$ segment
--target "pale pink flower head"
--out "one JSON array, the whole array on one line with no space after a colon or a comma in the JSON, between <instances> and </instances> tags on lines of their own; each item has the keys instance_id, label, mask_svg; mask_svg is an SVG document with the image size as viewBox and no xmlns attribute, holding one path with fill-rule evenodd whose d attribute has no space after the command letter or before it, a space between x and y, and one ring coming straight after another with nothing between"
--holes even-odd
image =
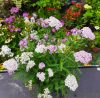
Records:
<instances>
[{"instance_id":1,"label":"pale pink flower head","mask_svg":"<svg viewBox=\"0 0 100 98\"><path fill-rule=\"evenodd\" d=\"M92 59L92 57L91 53L86 52L86 51L83 50L75 53L74 52L75 61L78 62L79 61L84 64L88 64Z\"/></svg>"},{"instance_id":2,"label":"pale pink flower head","mask_svg":"<svg viewBox=\"0 0 100 98\"><path fill-rule=\"evenodd\" d=\"M46 65L42 62L40 63L39 64L39 69L43 69L45 66Z\"/></svg>"},{"instance_id":3,"label":"pale pink flower head","mask_svg":"<svg viewBox=\"0 0 100 98\"><path fill-rule=\"evenodd\" d=\"M57 46L53 45L50 45L46 48L48 48L50 54L51 54L57 51Z\"/></svg>"},{"instance_id":4,"label":"pale pink flower head","mask_svg":"<svg viewBox=\"0 0 100 98\"><path fill-rule=\"evenodd\" d=\"M36 75L38 79L42 82L44 82L45 78L45 73L43 72L38 72L37 75Z\"/></svg>"},{"instance_id":5,"label":"pale pink flower head","mask_svg":"<svg viewBox=\"0 0 100 98\"><path fill-rule=\"evenodd\" d=\"M7 69L9 74L11 74L16 70L18 69L18 64L16 60L12 58L13 59L10 59L6 61L3 63L3 67Z\"/></svg>"},{"instance_id":6,"label":"pale pink flower head","mask_svg":"<svg viewBox=\"0 0 100 98\"><path fill-rule=\"evenodd\" d=\"M27 46L28 43L26 39L22 39L19 43L20 48Z\"/></svg>"},{"instance_id":7,"label":"pale pink flower head","mask_svg":"<svg viewBox=\"0 0 100 98\"><path fill-rule=\"evenodd\" d=\"M35 51L35 52L40 53L45 53L47 51L47 47L43 44L39 44L41 45L37 45Z\"/></svg>"},{"instance_id":8,"label":"pale pink flower head","mask_svg":"<svg viewBox=\"0 0 100 98\"><path fill-rule=\"evenodd\" d=\"M49 27L48 26L48 22L45 18L45 20L41 21L41 26L45 28Z\"/></svg>"},{"instance_id":9,"label":"pale pink flower head","mask_svg":"<svg viewBox=\"0 0 100 98\"><path fill-rule=\"evenodd\" d=\"M88 27L84 27L81 29L82 33L81 31L81 36L85 38L89 38L90 40L94 40L95 38L95 36L91 29Z\"/></svg>"},{"instance_id":10,"label":"pale pink flower head","mask_svg":"<svg viewBox=\"0 0 100 98\"><path fill-rule=\"evenodd\" d=\"M55 28L57 30L59 30L63 25L63 23L59 20L56 18L52 16L51 15L48 19L48 22L49 26Z\"/></svg>"},{"instance_id":11,"label":"pale pink flower head","mask_svg":"<svg viewBox=\"0 0 100 98\"><path fill-rule=\"evenodd\" d=\"M47 40L48 40L49 36L48 34L44 34L44 39Z\"/></svg>"}]
</instances>

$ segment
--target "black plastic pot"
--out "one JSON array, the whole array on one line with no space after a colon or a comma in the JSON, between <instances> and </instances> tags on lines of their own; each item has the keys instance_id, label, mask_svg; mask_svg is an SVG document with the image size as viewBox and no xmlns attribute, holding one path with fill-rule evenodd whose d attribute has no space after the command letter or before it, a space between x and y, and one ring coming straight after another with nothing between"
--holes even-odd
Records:
<instances>
[{"instance_id":1,"label":"black plastic pot","mask_svg":"<svg viewBox=\"0 0 100 98\"><path fill-rule=\"evenodd\" d=\"M71 92L68 97L66 95L66 98L100 98L100 84L99 86L100 80L100 71L98 71L96 67L85 67L87 68L83 67L85 68L80 68L82 72L81 77L79 83L79 88L75 91L77 92ZM0 73L0 78L1 76L2 75L4 79L0 80L0 98L37 98L36 96L36 92L37 92L35 88L34 87L33 95L32 92L29 92L20 81L21 80L14 81L13 79L12 81L12 76L10 76L6 73ZM56 98L55 96L52 98ZM62 98L64 97L59 97Z\"/></svg>"}]
</instances>

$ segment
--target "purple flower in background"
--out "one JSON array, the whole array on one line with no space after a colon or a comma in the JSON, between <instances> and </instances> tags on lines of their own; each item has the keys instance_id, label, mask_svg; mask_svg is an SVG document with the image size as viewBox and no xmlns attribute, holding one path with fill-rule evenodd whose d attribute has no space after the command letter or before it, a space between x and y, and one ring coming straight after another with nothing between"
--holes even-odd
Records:
<instances>
[{"instance_id":1,"label":"purple flower in background","mask_svg":"<svg viewBox=\"0 0 100 98\"><path fill-rule=\"evenodd\" d=\"M7 23L12 23L14 21L15 17L16 16L11 16L5 19L6 24Z\"/></svg>"},{"instance_id":2,"label":"purple flower in background","mask_svg":"<svg viewBox=\"0 0 100 98\"><path fill-rule=\"evenodd\" d=\"M19 12L19 8L17 7L12 7L10 10L11 14L18 13Z\"/></svg>"},{"instance_id":3,"label":"purple flower in background","mask_svg":"<svg viewBox=\"0 0 100 98\"><path fill-rule=\"evenodd\" d=\"M23 13L23 17L28 17L29 15L29 13L25 12Z\"/></svg>"},{"instance_id":4,"label":"purple flower in background","mask_svg":"<svg viewBox=\"0 0 100 98\"><path fill-rule=\"evenodd\" d=\"M42 62L40 63L39 64L39 69L43 69L45 66L46 65Z\"/></svg>"},{"instance_id":5,"label":"purple flower in background","mask_svg":"<svg viewBox=\"0 0 100 98\"><path fill-rule=\"evenodd\" d=\"M20 48L27 46L28 43L26 39L22 39L19 43Z\"/></svg>"},{"instance_id":6,"label":"purple flower in background","mask_svg":"<svg viewBox=\"0 0 100 98\"><path fill-rule=\"evenodd\" d=\"M81 33L81 30L77 29L78 28L73 28L72 30L71 28L72 35L76 35Z\"/></svg>"}]
</instances>

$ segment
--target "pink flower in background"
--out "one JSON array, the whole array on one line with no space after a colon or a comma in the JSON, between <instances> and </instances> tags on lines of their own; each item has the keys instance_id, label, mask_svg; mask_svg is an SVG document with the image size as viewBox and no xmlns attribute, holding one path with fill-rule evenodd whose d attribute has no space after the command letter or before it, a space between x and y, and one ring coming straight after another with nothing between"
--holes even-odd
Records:
<instances>
[{"instance_id":1,"label":"pink flower in background","mask_svg":"<svg viewBox=\"0 0 100 98\"><path fill-rule=\"evenodd\" d=\"M36 76L37 76L40 81L43 82L45 79L45 73L43 72L38 72Z\"/></svg>"},{"instance_id":2,"label":"pink flower in background","mask_svg":"<svg viewBox=\"0 0 100 98\"><path fill-rule=\"evenodd\" d=\"M23 13L23 17L28 17L29 15L29 13L25 12Z\"/></svg>"},{"instance_id":3,"label":"pink flower in background","mask_svg":"<svg viewBox=\"0 0 100 98\"><path fill-rule=\"evenodd\" d=\"M18 13L19 12L19 8L17 7L12 7L10 10L11 14Z\"/></svg>"},{"instance_id":4,"label":"pink flower in background","mask_svg":"<svg viewBox=\"0 0 100 98\"><path fill-rule=\"evenodd\" d=\"M84 27L81 29L82 33L81 31L81 36L85 38L89 38L90 40L94 40L95 38L95 36L91 29L88 27Z\"/></svg>"},{"instance_id":5,"label":"pink flower in background","mask_svg":"<svg viewBox=\"0 0 100 98\"><path fill-rule=\"evenodd\" d=\"M47 47L50 52L51 55L53 53L56 52L57 48L58 47L54 45L50 45Z\"/></svg>"},{"instance_id":6,"label":"pink flower in background","mask_svg":"<svg viewBox=\"0 0 100 98\"><path fill-rule=\"evenodd\" d=\"M20 48L27 46L28 43L26 39L22 39L19 43Z\"/></svg>"},{"instance_id":7,"label":"pink flower in background","mask_svg":"<svg viewBox=\"0 0 100 98\"><path fill-rule=\"evenodd\" d=\"M40 63L39 64L39 69L43 69L45 66L46 65L42 62Z\"/></svg>"},{"instance_id":8,"label":"pink flower in background","mask_svg":"<svg viewBox=\"0 0 100 98\"><path fill-rule=\"evenodd\" d=\"M75 61L78 62L79 61L84 64L88 64L92 59L92 57L91 53L86 52L83 50L75 53L74 52Z\"/></svg>"}]
</instances>

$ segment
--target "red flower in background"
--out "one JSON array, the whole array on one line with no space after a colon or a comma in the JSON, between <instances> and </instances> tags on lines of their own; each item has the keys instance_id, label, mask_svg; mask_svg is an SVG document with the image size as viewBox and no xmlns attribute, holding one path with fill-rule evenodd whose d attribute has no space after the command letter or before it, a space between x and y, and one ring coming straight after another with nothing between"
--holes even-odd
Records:
<instances>
[{"instance_id":1,"label":"red flower in background","mask_svg":"<svg viewBox=\"0 0 100 98\"><path fill-rule=\"evenodd\" d=\"M47 8L47 11L55 11L57 9L55 8Z\"/></svg>"},{"instance_id":2,"label":"red flower in background","mask_svg":"<svg viewBox=\"0 0 100 98\"><path fill-rule=\"evenodd\" d=\"M82 7L83 6L79 3L76 3L75 5L76 7L81 9Z\"/></svg>"}]
</instances>

